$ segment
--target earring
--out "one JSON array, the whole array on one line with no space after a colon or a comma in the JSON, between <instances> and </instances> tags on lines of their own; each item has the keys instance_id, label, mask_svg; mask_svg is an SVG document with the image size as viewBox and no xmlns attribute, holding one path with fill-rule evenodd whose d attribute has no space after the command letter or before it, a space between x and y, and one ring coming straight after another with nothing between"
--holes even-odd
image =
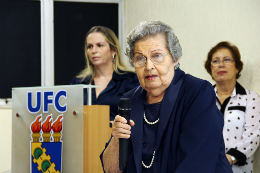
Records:
<instances>
[{"instance_id":1,"label":"earring","mask_svg":"<svg viewBox=\"0 0 260 173\"><path fill-rule=\"evenodd\" d=\"M175 70L179 68L180 67L180 63L178 62L179 63L175 66Z\"/></svg>"},{"instance_id":2,"label":"earring","mask_svg":"<svg viewBox=\"0 0 260 173\"><path fill-rule=\"evenodd\" d=\"M113 59L112 62L114 62L114 59L115 55L113 55Z\"/></svg>"},{"instance_id":3,"label":"earring","mask_svg":"<svg viewBox=\"0 0 260 173\"><path fill-rule=\"evenodd\" d=\"M90 61L89 64L90 65L92 65Z\"/></svg>"}]
</instances>

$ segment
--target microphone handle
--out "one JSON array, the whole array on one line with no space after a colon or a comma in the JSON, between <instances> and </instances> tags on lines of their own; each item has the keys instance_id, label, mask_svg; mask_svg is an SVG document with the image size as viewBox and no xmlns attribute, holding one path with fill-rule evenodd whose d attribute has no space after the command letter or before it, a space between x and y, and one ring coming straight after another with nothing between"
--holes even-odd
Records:
<instances>
[{"instance_id":1,"label":"microphone handle","mask_svg":"<svg viewBox=\"0 0 260 173\"><path fill-rule=\"evenodd\" d=\"M129 139L120 138L119 141L119 167L121 171L123 171L128 158L128 151ZM127 120L127 124L129 124L130 118L130 114L131 110L119 110L119 115L123 117Z\"/></svg>"}]
</instances>

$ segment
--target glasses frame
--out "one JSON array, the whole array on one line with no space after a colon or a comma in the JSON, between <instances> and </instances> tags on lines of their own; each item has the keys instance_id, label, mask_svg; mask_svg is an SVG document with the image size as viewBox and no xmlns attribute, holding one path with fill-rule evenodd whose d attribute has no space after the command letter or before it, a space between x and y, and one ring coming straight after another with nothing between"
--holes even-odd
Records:
<instances>
[{"instance_id":1,"label":"glasses frame","mask_svg":"<svg viewBox=\"0 0 260 173\"><path fill-rule=\"evenodd\" d=\"M228 64L232 64L230 63L235 62L235 59L233 58L229 58L232 60L228 62L223 61L225 60L225 58L228 59L225 57L223 60L219 60L217 61L219 62L214 64L212 59L211 61L211 65L214 66L218 66L222 63L226 65Z\"/></svg>"},{"instance_id":2,"label":"glasses frame","mask_svg":"<svg viewBox=\"0 0 260 173\"><path fill-rule=\"evenodd\" d=\"M163 62L159 63L155 63L151 58L151 56L148 57L154 64L160 64L164 62L164 58L171 53L164 53L166 54L161 54L163 57ZM131 64L132 63L134 67L143 67L146 63L147 61L147 56L142 55L142 57L145 57L146 59L145 63L141 66L135 66L133 62L133 59L135 58L134 56L131 60Z\"/></svg>"}]
</instances>

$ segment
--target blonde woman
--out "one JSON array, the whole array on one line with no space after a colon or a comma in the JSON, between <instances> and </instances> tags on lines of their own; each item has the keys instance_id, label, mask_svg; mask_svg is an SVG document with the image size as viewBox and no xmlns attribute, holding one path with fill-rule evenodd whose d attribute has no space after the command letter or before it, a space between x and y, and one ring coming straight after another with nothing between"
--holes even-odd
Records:
<instances>
[{"instance_id":1,"label":"blonde woman","mask_svg":"<svg viewBox=\"0 0 260 173\"><path fill-rule=\"evenodd\" d=\"M112 30L106 27L100 26L93 26L86 35L85 48L86 64L86 68L77 76L73 78L70 84L91 84L96 85L102 87L94 88L92 90L92 104L105 105L110 105L110 120L112 121L118 113L118 104L121 96L126 92L134 88L139 85L138 79L135 73L130 70L124 63L121 54L121 50L120 45L118 39ZM87 105L87 88L84 91L84 104Z\"/></svg>"}]
</instances>

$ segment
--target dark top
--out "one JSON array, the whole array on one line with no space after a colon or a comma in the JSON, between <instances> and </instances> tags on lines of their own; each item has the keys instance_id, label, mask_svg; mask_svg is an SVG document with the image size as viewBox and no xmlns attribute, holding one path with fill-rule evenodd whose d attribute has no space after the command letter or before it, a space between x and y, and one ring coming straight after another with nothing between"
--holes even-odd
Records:
<instances>
[{"instance_id":1,"label":"dark top","mask_svg":"<svg viewBox=\"0 0 260 173\"><path fill-rule=\"evenodd\" d=\"M232 173L231 167L225 155L225 149L222 131L224 123L222 114L218 109L215 102L216 98L212 85L207 81L196 78L177 69L172 82L166 90L161 104L157 135L155 143L155 155L153 164L151 168L154 173ZM131 99L132 108L130 118L136 123L131 129L131 135L129 143L129 152L128 159L124 173L141 173L143 168L142 163L142 144L144 132L143 133L144 120L143 116L144 108L144 102L146 98L146 91L139 87L123 95L123 97ZM102 157L102 153L100 157L103 166Z\"/></svg>"},{"instance_id":2,"label":"dark top","mask_svg":"<svg viewBox=\"0 0 260 173\"><path fill-rule=\"evenodd\" d=\"M121 75L116 73L117 72L113 72L113 75L111 80L106 88L99 94L98 98L96 98L95 88L92 88L92 105L110 105L110 121L114 120L115 116L118 115L118 107L119 101L122 96L125 92L129 91L137 86L140 86L139 81L135 73L129 72L126 73ZM90 80L92 76L89 76L82 81L82 79L80 78L76 78L76 77L71 80L70 84L90 84ZM87 105L88 96L87 92L87 88L85 88L84 91L84 105ZM93 80L92 85L94 85L94 81Z\"/></svg>"},{"instance_id":3,"label":"dark top","mask_svg":"<svg viewBox=\"0 0 260 173\"><path fill-rule=\"evenodd\" d=\"M155 144L157 136L158 124L160 123L150 124L146 123L148 122L143 121L144 125L143 126L143 134L142 153L142 161L143 161L145 165L149 166L152 160L154 151L155 149ZM155 122L159 117L160 112L160 108L161 104L160 103L148 104L146 102L144 103L145 113L146 119L150 122ZM142 173L152 173L152 169L148 169L144 167L143 166Z\"/></svg>"}]
</instances>

